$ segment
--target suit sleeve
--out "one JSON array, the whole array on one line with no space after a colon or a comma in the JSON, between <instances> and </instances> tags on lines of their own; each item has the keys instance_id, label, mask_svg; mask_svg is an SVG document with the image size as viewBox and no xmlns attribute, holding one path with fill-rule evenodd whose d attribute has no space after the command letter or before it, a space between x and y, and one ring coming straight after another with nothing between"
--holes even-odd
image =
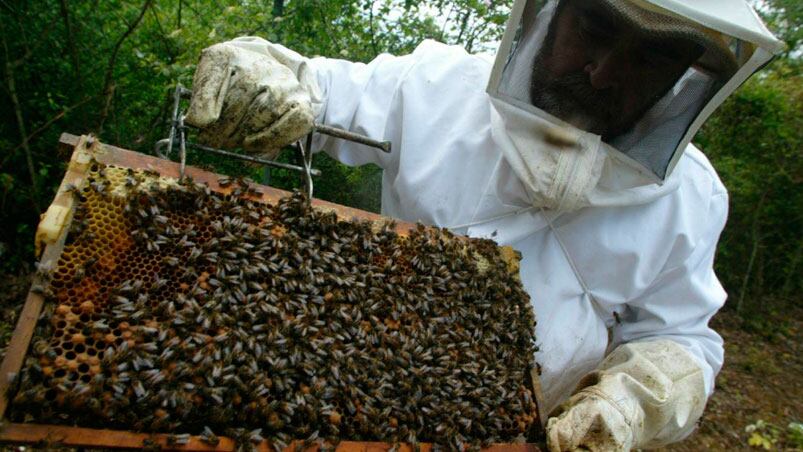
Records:
<instances>
[{"instance_id":1,"label":"suit sleeve","mask_svg":"<svg viewBox=\"0 0 803 452\"><path fill-rule=\"evenodd\" d=\"M418 52L400 57L383 54L366 64L326 58L311 59L323 97L323 106L315 121L320 123L362 134L374 139L391 141L393 151L389 154L367 146L321 134L315 136L314 149L321 149L334 158L347 165L359 165L374 163L386 170L398 168L400 148L399 137L392 134L391 130L397 130L388 122L399 120L393 116L400 103L399 95L401 83L420 58Z\"/></svg>"},{"instance_id":2,"label":"suit sleeve","mask_svg":"<svg viewBox=\"0 0 803 452\"><path fill-rule=\"evenodd\" d=\"M709 396L713 391L715 377L722 367L724 355L723 340L709 325L710 318L724 305L726 294L714 272L713 265L718 239L726 221L728 208L728 195L720 185L711 196L707 208L684 215L687 220L698 224L689 230L699 229L699 233L682 235L676 238L675 249L691 249L691 253L672 252L666 264L650 287L636 299L630 301L621 325L615 329L614 344L669 339L681 345L696 358L703 371L706 392Z\"/></svg>"}]
</instances>

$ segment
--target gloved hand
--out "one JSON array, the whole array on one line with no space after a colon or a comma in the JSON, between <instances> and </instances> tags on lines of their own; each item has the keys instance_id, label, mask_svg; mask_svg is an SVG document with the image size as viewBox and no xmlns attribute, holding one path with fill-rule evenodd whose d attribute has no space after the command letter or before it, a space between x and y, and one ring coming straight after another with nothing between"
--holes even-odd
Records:
<instances>
[{"instance_id":1,"label":"gloved hand","mask_svg":"<svg viewBox=\"0 0 803 452\"><path fill-rule=\"evenodd\" d=\"M584 450L601 451L627 451L633 448L657 447L683 438L690 434L703 411L706 399L702 370L690 353L672 340L656 341L624 344L618 347L603 361L598 370L586 376L580 383L574 395L558 409L557 417L550 418L547 425L547 445L551 452Z\"/></svg>"},{"instance_id":2,"label":"gloved hand","mask_svg":"<svg viewBox=\"0 0 803 452\"><path fill-rule=\"evenodd\" d=\"M211 146L222 148L242 147L247 151L260 154L270 158L274 157L282 147L297 140L311 130L314 118L309 94L300 84L295 74L286 66L278 62L271 54L257 52L228 42L211 46L203 51L194 76L192 98L185 122L201 129L199 140Z\"/></svg>"}]
</instances>

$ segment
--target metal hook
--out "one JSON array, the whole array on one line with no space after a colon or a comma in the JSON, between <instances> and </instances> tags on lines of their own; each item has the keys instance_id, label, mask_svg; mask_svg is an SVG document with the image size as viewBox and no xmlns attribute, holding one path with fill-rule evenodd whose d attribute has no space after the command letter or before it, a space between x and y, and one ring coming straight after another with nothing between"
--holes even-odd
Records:
<instances>
[{"instance_id":1,"label":"metal hook","mask_svg":"<svg viewBox=\"0 0 803 452\"><path fill-rule=\"evenodd\" d=\"M301 154L303 167L303 179L305 190L309 200L312 200L313 191L312 168L311 170L312 156L312 132L306 135L304 142L299 139L298 146Z\"/></svg>"},{"instance_id":2,"label":"metal hook","mask_svg":"<svg viewBox=\"0 0 803 452\"><path fill-rule=\"evenodd\" d=\"M178 125L177 125L179 133L179 148L180 164L179 171L180 179L184 179L186 164L186 142L184 122L185 115L181 114L178 119Z\"/></svg>"},{"instance_id":3,"label":"metal hook","mask_svg":"<svg viewBox=\"0 0 803 452\"><path fill-rule=\"evenodd\" d=\"M180 116L180 102L182 98L186 98L191 95L191 91L185 88L179 82L173 92L173 111L171 119L171 125L169 135L167 141L167 152L162 154L160 143L165 142L162 140L158 141L155 147L156 154L161 158L169 158L172 153L172 149L176 134L176 130L178 126L178 120ZM182 119L182 125L183 123L183 117Z\"/></svg>"}]
</instances>

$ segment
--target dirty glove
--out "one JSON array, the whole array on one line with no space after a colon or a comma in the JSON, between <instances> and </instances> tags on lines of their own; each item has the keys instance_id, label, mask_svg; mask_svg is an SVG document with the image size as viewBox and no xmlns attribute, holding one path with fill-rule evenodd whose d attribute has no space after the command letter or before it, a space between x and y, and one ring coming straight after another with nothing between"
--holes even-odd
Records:
<instances>
[{"instance_id":1,"label":"dirty glove","mask_svg":"<svg viewBox=\"0 0 803 452\"><path fill-rule=\"evenodd\" d=\"M297 140L311 130L314 116L309 90L317 89L306 65L306 59L291 51L258 38L241 38L236 40L214 45L203 51L194 76L192 100L185 121L201 129L199 140L211 146L222 148L242 147L247 151L260 154L270 158L274 157L282 147ZM303 75L306 87L299 82L299 75Z\"/></svg>"},{"instance_id":2,"label":"dirty glove","mask_svg":"<svg viewBox=\"0 0 803 452\"><path fill-rule=\"evenodd\" d=\"M547 426L547 443L551 452L583 450L602 451L625 451L635 448L657 447L686 437L693 429L704 408L706 396L702 370L690 353L672 340L630 343L619 346L603 361L598 369L585 377L572 397L558 409L558 416L549 419Z\"/></svg>"}]
</instances>

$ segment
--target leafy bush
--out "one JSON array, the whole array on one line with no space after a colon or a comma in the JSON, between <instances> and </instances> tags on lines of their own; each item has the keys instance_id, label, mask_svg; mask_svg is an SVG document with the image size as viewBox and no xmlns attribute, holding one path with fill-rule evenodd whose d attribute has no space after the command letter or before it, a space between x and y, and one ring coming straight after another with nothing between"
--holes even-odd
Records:
<instances>
[{"instance_id":1,"label":"leafy bush","mask_svg":"<svg viewBox=\"0 0 803 452\"><path fill-rule=\"evenodd\" d=\"M766 450L781 449L800 450L803 446L803 424L796 422L790 422L785 429L775 424L759 419L756 422L745 427L745 432L749 434L747 442L749 446Z\"/></svg>"},{"instance_id":2,"label":"leafy bush","mask_svg":"<svg viewBox=\"0 0 803 452\"><path fill-rule=\"evenodd\" d=\"M750 80L732 96L725 103L705 125L697 137L697 143L709 156L730 193L730 216L719 246L716 268L737 309L769 309L772 304L755 302L761 299L784 300L803 289L800 278L803 237L800 232L803 227L803 154L803 80L797 68L780 63L773 71Z\"/></svg>"}]
</instances>

